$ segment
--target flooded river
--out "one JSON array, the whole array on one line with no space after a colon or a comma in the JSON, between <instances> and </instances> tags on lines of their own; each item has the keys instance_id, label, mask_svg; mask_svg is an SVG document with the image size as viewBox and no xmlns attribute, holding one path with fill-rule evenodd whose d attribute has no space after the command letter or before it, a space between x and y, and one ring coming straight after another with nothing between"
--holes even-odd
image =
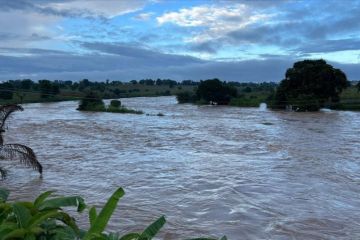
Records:
<instances>
[{"instance_id":1,"label":"flooded river","mask_svg":"<svg viewBox=\"0 0 360 240\"><path fill-rule=\"evenodd\" d=\"M262 109L210 106L178 105L174 97L122 99L123 104L151 114L164 113L164 117L140 115L80 112L76 111L77 102L67 102L24 105L25 111L15 113L9 123L9 128L5 135L5 142L22 143L33 148L44 168L43 179L39 178L37 173L17 165L8 166L9 173L8 178L0 184L12 190L11 199L32 199L43 190L56 189L58 194L81 195L91 204L101 206L117 187L122 186L126 193L112 219L109 229L121 232L140 230L161 215L166 215L167 223L158 236L162 239L182 239L199 236L218 236L227 235L229 239L360 239L360 112L325 111L316 113L275 112ZM86 214L78 219L84 224L87 220Z\"/></svg>"}]
</instances>

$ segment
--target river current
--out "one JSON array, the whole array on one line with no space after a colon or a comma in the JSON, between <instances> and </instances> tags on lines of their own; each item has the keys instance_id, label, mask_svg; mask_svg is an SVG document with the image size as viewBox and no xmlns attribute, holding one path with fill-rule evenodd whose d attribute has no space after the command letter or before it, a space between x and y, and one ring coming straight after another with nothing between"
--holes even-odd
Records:
<instances>
[{"instance_id":1,"label":"river current","mask_svg":"<svg viewBox=\"0 0 360 240\"><path fill-rule=\"evenodd\" d=\"M102 206L116 188L122 186L126 193L112 219L108 229L122 233L141 230L158 217L165 214L167 222L159 235L159 239L182 239L202 236L219 237L226 234L229 239L360 239L360 112L334 111L322 111L315 113L298 113L268 110L259 108L240 108L221 106L198 106L187 104L177 104L174 97L120 99L125 106L142 110L149 115L79 112L76 101L52 103L24 104L24 111L14 113L5 132L5 143L21 143L33 148L44 168L43 178L39 178L37 173L18 164L5 165L9 172L8 178L0 183L11 190L11 200L31 200L45 190L57 190L58 195L82 195L90 205ZM85 212L77 218L82 225L86 225L87 217ZM166 116L156 116L160 112Z\"/></svg>"}]
</instances>

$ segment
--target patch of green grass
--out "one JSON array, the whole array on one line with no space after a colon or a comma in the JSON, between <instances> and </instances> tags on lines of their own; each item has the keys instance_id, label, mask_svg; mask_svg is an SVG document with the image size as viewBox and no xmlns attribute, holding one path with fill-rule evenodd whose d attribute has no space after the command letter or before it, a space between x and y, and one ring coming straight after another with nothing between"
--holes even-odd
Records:
<instances>
[{"instance_id":1,"label":"patch of green grass","mask_svg":"<svg viewBox=\"0 0 360 240\"><path fill-rule=\"evenodd\" d=\"M138 114L143 114L144 112L140 110L136 110L127 108L123 106L117 107L109 106L105 111L105 112L120 113Z\"/></svg>"},{"instance_id":2,"label":"patch of green grass","mask_svg":"<svg viewBox=\"0 0 360 240\"><path fill-rule=\"evenodd\" d=\"M230 106L245 107L259 107L260 104L264 102L266 102L266 100L270 93L266 92L252 92L250 93L244 93L235 98L231 99L230 103L229 104Z\"/></svg>"}]
</instances>

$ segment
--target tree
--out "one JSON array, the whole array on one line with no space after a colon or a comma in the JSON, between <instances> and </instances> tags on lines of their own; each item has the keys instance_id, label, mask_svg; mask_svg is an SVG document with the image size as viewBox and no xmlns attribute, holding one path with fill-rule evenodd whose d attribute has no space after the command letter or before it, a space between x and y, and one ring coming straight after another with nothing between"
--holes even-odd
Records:
<instances>
[{"instance_id":1,"label":"tree","mask_svg":"<svg viewBox=\"0 0 360 240\"><path fill-rule=\"evenodd\" d=\"M201 81L196 91L197 100L204 100L205 102L213 104L226 105L230 102L231 98L238 96L237 95L237 89L234 87L222 82L218 79L210 79L212 80Z\"/></svg>"},{"instance_id":2,"label":"tree","mask_svg":"<svg viewBox=\"0 0 360 240\"><path fill-rule=\"evenodd\" d=\"M59 94L60 91L59 86L59 85L48 80L39 80L39 86L41 94L41 98L45 98L52 97L54 95Z\"/></svg>"},{"instance_id":3,"label":"tree","mask_svg":"<svg viewBox=\"0 0 360 240\"><path fill-rule=\"evenodd\" d=\"M4 105L0 107L0 160L19 160L21 164L23 164L26 166L31 167L36 170L42 175L42 165L38 161L36 156L32 149L24 145L18 144L4 144L3 138L3 134L5 131L5 122L13 112L17 111L21 111L24 109L18 105ZM0 175L2 178L6 177L7 172L4 168L0 167Z\"/></svg>"},{"instance_id":4,"label":"tree","mask_svg":"<svg viewBox=\"0 0 360 240\"><path fill-rule=\"evenodd\" d=\"M8 100L13 98L13 86L12 84L8 82L3 82L5 83L0 84L0 99L4 99Z\"/></svg>"},{"instance_id":5,"label":"tree","mask_svg":"<svg viewBox=\"0 0 360 240\"><path fill-rule=\"evenodd\" d=\"M81 100L77 110L82 111L100 111L105 110L105 105L101 98L100 98L96 92L92 91L90 91L90 92L86 94L84 98Z\"/></svg>"},{"instance_id":6,"label":"tree","mask_svg":"<svg viewBox=\"0 0 360 240\"><path fill-rule=\"evenodd\" d=\"M271 101L270 106L281 109L290 108L297 111L316 111L325 106L339 102L339 96L343 89L345 89L349 84L346 75L339 69L335 68L322 59L320 60L305 60L294 63L293 67L288 69L285 75L285 79L281 81L276 91L273 101Z\"/></svg>"}]
</instances>

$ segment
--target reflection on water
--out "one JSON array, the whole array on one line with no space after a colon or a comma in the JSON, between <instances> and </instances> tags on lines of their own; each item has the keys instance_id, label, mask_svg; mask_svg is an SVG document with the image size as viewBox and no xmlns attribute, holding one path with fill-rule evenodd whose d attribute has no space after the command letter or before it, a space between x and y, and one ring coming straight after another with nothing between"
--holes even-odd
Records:
<instances>
[{"instance_id":1,"label":"reflection on water","mask_svg":"<svg viewBox=\"0 0 360 240\"><path fill-rule=\"evenodd\" d=\"M85 197L90 204L101 205L118 186L123 186L127 192L111 222L110 229L118 231L140 230L157 217L164 214L168 221L160 236L166 239L175 239L197 236L219 236L225 234L231 239L355 239L360 238L360 112L329 112L307 113L273 112L264 109L209 106L177 105L174 97L121 99L125 105L143 110L150 114L164 113L165 117L106 113L86 113L76 111L77 102L68 102L24 105L25 112L15 113L9 125L5 140L9 142L17 142L32 146L46 170L41 180L36 173L18 166L10 166L8 179L0 183L12 190L12 199L32 199L43 190L54 189L60 194L79 194ZM82 216L79 221L86 222L86 216Z\"/></svg>"}]
</instances>

